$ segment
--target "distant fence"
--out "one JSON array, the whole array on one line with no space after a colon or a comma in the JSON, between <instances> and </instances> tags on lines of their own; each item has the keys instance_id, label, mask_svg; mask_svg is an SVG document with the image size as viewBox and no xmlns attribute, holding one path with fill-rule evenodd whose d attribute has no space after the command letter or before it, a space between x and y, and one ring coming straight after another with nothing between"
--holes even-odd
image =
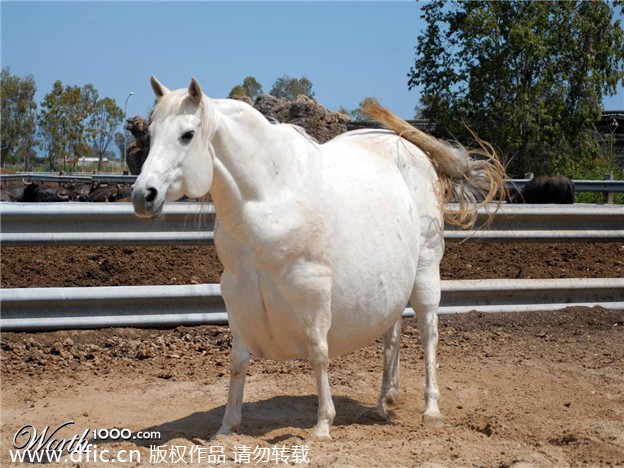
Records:
<instances>
[{"instance_id":1,"label":"distant fence","mask_svg":"<svg viewBox=\"0 0 624 468\"><path fill-rule=\"evenodd\" d=\"M90 183L94 182L122 184L133 184L138 176L132 175L110 174L86 174L82 173L61 175L57 173L21 173L17 174L0 174L0 181L17 181L21 180L42 181L56 183ZM573 180L576 192L594 192L617 193L624 193L624 180ZM530 179L509 179L505 182L508 188L515 188L522 189Z\"/></svg>"}]
</instances>

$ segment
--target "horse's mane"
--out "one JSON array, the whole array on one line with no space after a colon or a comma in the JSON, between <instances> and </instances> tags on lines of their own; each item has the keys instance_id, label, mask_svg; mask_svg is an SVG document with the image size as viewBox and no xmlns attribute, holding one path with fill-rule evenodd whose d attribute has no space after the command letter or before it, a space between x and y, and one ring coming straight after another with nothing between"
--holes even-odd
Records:
<instances>
[{"instance_id":1,"label":"horse's mane","mask_svg":"<svg viewBox=\"0 0 624 468\"><path fill-rule=\"evenodd\" d=\"M306 139L312 143L316 145L320 145L319 144L318 140L306 132L306 130L302 127L297 125L284 123L286 124L281 124L279 125L287 126L292 128L298 133Z\"/></svg>"},{"instance_id":2,"label":"horse's mane","mask_svg":"<svg viewBox=\"0 0 624 468\"><path fill-rule=\"evenodd\" d=\"M186 89L178 89L170 92L162 96L157 102L151 112L151 120L156 121L161 120L164 116L181 114L185 112L187 108L192 102Z\"/></svg>"},{"instance_id":3,"label":"horse's mane","mask_svg":"<svg viewBox=\"0 0 624 468\"><path fill-rule=\"evenodd\" d=\"M263 115L271 124L276 125L293 128L297 132L302 136L311 142L317 145L320 144L317 139L312 136L301 126L293 124L280 122L277 118L267 115Z\"/></svg>"},{"instance_id":4,"label":"horse's mane","mask_svg":"<svg viewBox=\"0 0 624 468\"><path fill-rule=\"evenodd\" d=\"M158 121L169 115L178 115L187 113L192 108L196 108L197 105L189 95L187 89L178 89L167 93L160 98L151 112L150 117L151 121ZM199 107L201 113L202 131L204 134L204 138L211 139L216 128L215 115L215 110L213 105L211 105L211 99L204 95L201 103Z\"/></svg>"}]
</instances>

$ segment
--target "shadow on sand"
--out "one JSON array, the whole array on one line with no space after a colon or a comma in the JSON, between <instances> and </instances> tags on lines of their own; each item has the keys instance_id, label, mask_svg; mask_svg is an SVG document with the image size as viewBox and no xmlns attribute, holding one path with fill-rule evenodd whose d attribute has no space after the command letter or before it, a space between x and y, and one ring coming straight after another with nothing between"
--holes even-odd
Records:
<instances>
[{"instance_id":1,"label":"shadow on sand","mask_svg":"<svg viewBox=\"0 0 624 468\"><path fill-rule=\"evenodd\" d=\"M292 427L307 430L311 430L316 423L316 416L318 405L317 395L306 396L278 396L255 402L244 403L242 410L242 421L239 433L254 437L261 437L274 430L280 428ZM147 447L151 445L163 445L172 439L181 438L191 441L195 439L208 440L216 433L220 426L225 409L224 405L202 412L196 412L179 419L143 429L142 432L159 432L161 436L159 440L132 440L138 447ZM375 425L389 425L389 421L380 418L373 407L366 406L348 397L337 396L333 398L337 413L333 426L346 426L354 424ZM285 434L267 442L274 444L291 436Z\"/></svg>"}]
</instances>

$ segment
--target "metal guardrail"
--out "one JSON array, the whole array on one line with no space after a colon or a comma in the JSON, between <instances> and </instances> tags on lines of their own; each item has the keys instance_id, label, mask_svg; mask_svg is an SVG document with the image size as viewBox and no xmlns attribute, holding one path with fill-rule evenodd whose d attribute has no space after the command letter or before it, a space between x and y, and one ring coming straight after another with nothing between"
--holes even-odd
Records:
<instances>
[{"instance_id":1,"label":"metal guardrail","mask_svg":"<svg viewBox=\"0 0 624 468\"><path fill-rule=\"evenodd\" d=\"M450 242L465 240L487 242L515 242L519 241L536 242L610 241L624 240L624 205L605 205L575 204L573 205L502 205L496 214L492 224L484 228L473 230L461 230L454 226L445 226L445 239ZM477 226L483 225L487 217L487 211L483 209L479 211Z\"/></svg>"},{"instance_id":2,"label":"metal guardrail","mask_svg":"<svg viewBox=\"0 0 624 468\"><path fill-rule=\"evenodd\" d=\"M0 174L0 181L15 181L24 179L34 181L42 181L58 183L65 183L76 182L89 183L94 182L124 184L130 185L134 183L137 176L131 175L109 174L87 174L83 173L64 175L60 175L56 173L40 173L28 172L30 173L6 174ZM624 193L624 180L573 180L576 192L601 192ZM506 182L507 188L523 188L530 179L508 179Z\"/></svg>"},{"instance_id":3,"label":"metal guardrail","mask_svg":"<svg viewBox=\"0 0 624 468\"><path fill-rule=\"evenodd\" d=\"M130 203L93 204L76 202L58 203L26 203L0 202L0 243L5 246L52 245L199 245L213 242L214 210L212 204L188 203L176 203L166 205L162 216L151 221L137 218ZM446 226L444 236L449 243L464 240L485 242L540 241L611 241L624 239L624 205L577 205L502 205L496 215L492 224L483 229L473 230L460 230L453 226ZM488 214L483 208L478 215L478 225L484 223Z\"/></svg>"},{"instance_id":4,"label":"metal guardrail","mask_svg":"<svg viewBox=\"0 0 624 468\"><path fill-rule=\"evenodd\" d=\"M4 246L53 245L193 245L213 242L214 217L214 209L211 204L189 203L178 203L166 205L162 216L156 219L148 220L137 218L130 203L119 203L103 204L74 202L58 203L26 203L0 202L0 243Z\"/></svg>"},{"instance_id":5,"label":"metal guardrail","mask_svg":"<svg viewBox=\"0 0 624 468\"><path fill-rule=\"evenodd\" d=\"M18 181L22 180L41 181L56 183L89 183L97 181L101 183L132 184L135 182L137 176L133 175L111 174L91 174L85 173L67 174L30 172L24 172L15 174L0 174L0 181Z\"/></svg>"},{"instance_id":6,"label":"metal guardrail","mask_svg":"<svg viewBox=\"0 0 624 468\"><path fill-rule=\"evenodd\" d=\"M173 286L131 286L76 288L25 288L0 290L2 309L0 328L5 331L26 331L124 326L143 327L164 327L184 325L215 324L227 324L227 316L219 285L212 284ZM599 306L614 309L624 309L624 279L545 279L523 280L495 279L483 280L442 281L441 314L465 313L473 310L483 312L522 312L560 309L570 305ZM403 317L413 316L413 309L407 308Z\"/></svg>"}]
</instances>

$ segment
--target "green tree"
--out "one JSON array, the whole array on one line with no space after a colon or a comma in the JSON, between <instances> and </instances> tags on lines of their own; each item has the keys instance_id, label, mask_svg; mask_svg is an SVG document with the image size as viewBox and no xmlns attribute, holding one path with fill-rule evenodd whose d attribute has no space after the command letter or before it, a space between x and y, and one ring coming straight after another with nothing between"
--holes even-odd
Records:
<instances>
[{"instance_id":1,"label":"green tree","mask_svg":"<svg viewBox=\"0 0 624 468\"><path fill-rule=\"evenodd\" d=\"M113 99L106 97L94 101L87 123L87 140L95 152L98 159L98 163L97 170L101 172L103 159L109 147L115 136L115 130L123 119L124 115L123 110L119 108Z\"/></svg>"},{"instance_id":2,"label":"green tree","mask_svg":"<svg viewBox=\"0 0 624 468\"><path fill-rule=\"evenodd\" d=\"M90 154L91 149L87 141L89 135L88 128L88 119L94 111L98 96L97 90L90 83L82 87L74 86L63 86L62 81L58 80L53 85L53 89L44 98L38 120L40 138L47 155L48 168L52 171L56 170L58 164L61 160L63 170L72 170L76 165L79 159Z\"/></svg>"},{"instance_id":3,"label":"green tree","mask_svg":"<svg viewBox=\"0 0 624 468\"><path fill-rule=\"evenodd\" d=\"M346 112L346 114L350 116L352 121L361 122L369 120L369 117L365 114L363 113L361 109L365 102L372 100L374 100L375 99L371 97L367 97L362 100L357 108L351 111Z\"/></svg>"},{"instance_id":4,"label":"green tree","mask_svg":"<svg viewBox=\"0 0 624 468\"><path fill-rule=\"evenodd\" d=\"M236 96L247 96L253 101L263 93L262 86L253 76L247 76L243 81L242 85L240 84L234 86L230 92L229 97Z\"/></svg>"},{"instance_id":5,"label":"green tree","mask_svg":"<svg viewBox=\"0 0 624 468\"><path fill-rule=\"evenodd\" d=\"M314 93L312 90L312 84L309 79L305 77L297 78L292 78L286 75L276 80L269 94L278 97L282 97L294 102L297 96L302 94L314 100Z\"/></svg>"},{"instance_id":6,"label":"green tree","mask_svg":"<svg viewBox=\"0 0 624 468\"><path fill-rule=\"evenodd\" d=\"M262 86L253 76L249 76L244 79L242 87L245 89L247 95L254 101L258 97L263 93Z\"/></svg>"},{"instance_id":7,"label":"green tree","mask_svg":"<svg viewBox=\"0 0 624 468\"><path fill-rule=\"evenodd\" d=\"M36 143L35 139L36 117L36 104L34 100L36 85L32 74L23 78L10 74L10 68L2 68L0 84L1 114L1 132L0 165L4 166L8 163L19 163L23 162L25 171L30 171L31 159Z\"/></svg>"},{"instance_id":8,"label":"green tree","mask_svg":"<svg viewBox=\"0 0 624 468\"><path fill-rule=\"evenodd\" d=\"M119 152L119 159L124 162L124 153L126 146L131 141L131 135L124 128L125 136L126 140L124 140L124 132L116 132L114 136L114 143Z\"/></svg>"},{"instance_id":9,"label":"green tree","mask_svg":"<svg viewBox=\"0 0 624 468\"><path fill-rule=\"evenodd\" d=\"M65 120L61 103L64 90L61 80L57 80L53 85L52 90L45 96L41 106L41 110L38 116L38 132L42 148L47 153L45 157L49 171L55 171L58 160L66 160L66 144L67 136L64 130L65 126Z\"/></svg>"},{"instance_id":10,"label":"green tree","mask_svg":"<svg viewBox=\"0 0 624 468\"><path fill-rule=\"evenodd\" d=\"M243 86L239 84L233 87L228 96L229 97L240 97L247 96L247 92Z\"/></svg>"},{"instance_id":11,"label":"green tree","mask_svg":"<svg viewBox=\"0 0 624 468\"><path fill-rule=\"evenodd\" d=\"M419 87L422 92L422 116L431 119L438 125L440 132L463 141L470 139L464 123L501 151L511 175L520 175L526 172L580 174L603 162L593 123L601 116L603 95L614 95L624 67L624 32L619 20L614 21L616 7L622 8L622 2L592 1L453 1L435 0L423 6L423 18L428 25L418 38L415 64L409 72L409 88Z\"/></svg>"}]
</instances>

